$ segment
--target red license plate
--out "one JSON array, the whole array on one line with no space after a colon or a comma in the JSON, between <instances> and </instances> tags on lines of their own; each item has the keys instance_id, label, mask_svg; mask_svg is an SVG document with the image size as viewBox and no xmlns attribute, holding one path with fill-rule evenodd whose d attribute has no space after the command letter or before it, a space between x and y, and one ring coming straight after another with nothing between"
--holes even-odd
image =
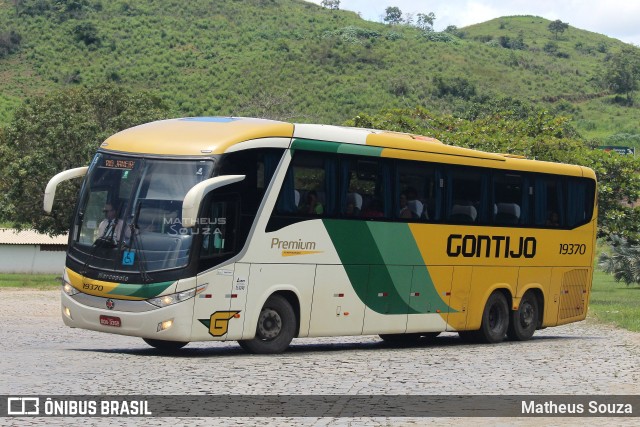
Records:
<instances>
[{"instance_id":1,"label":"red license plate","mask_svg":"<svg viewBox=\"0 0 640 427\"><path fill-rule=\"evenodd\" d=\"M120 327L121 325L121 320L119 317L111 316L101 315L99 320L101 325L116 327Z\"/></svg>"}]
</instances>

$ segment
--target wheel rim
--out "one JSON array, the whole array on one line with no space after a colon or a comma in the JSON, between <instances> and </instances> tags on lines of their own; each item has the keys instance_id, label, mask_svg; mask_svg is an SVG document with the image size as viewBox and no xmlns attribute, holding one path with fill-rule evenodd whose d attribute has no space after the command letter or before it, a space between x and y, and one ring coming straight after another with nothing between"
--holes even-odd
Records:
<instances>
[{"instance_id":1,"label":"wheel rim","mask_svg":"<svg viewBox=\"0 0 640 427\"><path fill-rule=\"evenodd\" d=\"M274 310L269 308L265 308L261 312L258 323L258 334L262 339L269 340L276 338L280 333L282 329L282 321L280 315Z\"/></svg>"},{"instance_id":2,"label":"wheel rim","mask_svg":"<svg viewBox=\"0 0 640 427\"><path fill-rule=\"evenodd\" d=\"M528 328L533 324L535 315L533 305L528 302L526 302L521 305L519 318L520 324L524 329Z\"/></svg>"}]
</instances>

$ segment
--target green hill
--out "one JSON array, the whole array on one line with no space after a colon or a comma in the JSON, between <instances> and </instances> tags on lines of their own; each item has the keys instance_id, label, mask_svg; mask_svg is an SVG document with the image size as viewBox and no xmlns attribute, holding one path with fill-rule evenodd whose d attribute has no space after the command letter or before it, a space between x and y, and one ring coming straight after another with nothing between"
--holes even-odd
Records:
<instances>
[{"instance_id":1,"label":"green hill","mask_svg":"<svg viewBox=\"0 0 640 427\"><path fill-rule=\"evenodd\" d=\"M28 97L65 86L88 85L109 81L151 90L165 98L176 115L249 115L309 122L340 123L361 113L376 113L382 109L422 105L430 109L464 115L474 106L503 95L535 104L572 116L579 131L593 138L617 134L640 135L639 107L625 107L614 102L615 97L603 90L598 81L608 55L626 45L620 41L571 27L556 39L548 30L549 20L532 16L502 18L458 30L457 37L449 33L425 34L415 27L386 25L365 21L352 12L327 10L300 0L230 0L204 1L148 0L144 1L46 0L18 0L0 2L0 123L7 124L15 107Z\"/></svg>"}]
</instances>

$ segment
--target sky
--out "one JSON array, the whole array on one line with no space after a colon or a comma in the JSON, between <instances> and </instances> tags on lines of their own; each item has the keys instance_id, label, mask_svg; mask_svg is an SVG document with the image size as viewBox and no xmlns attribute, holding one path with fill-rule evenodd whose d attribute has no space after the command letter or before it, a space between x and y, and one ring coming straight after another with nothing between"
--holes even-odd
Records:
<instances>
[{"instance_id":1,"label":"sky","mask_svg":"<svg viewBox=\"0 0 640 427\"><path fill-rule=\"evenodd\" d=\"M434 28L438 32L450 25L462 27L504 16L525 15L539 16L551 20L559 19L573 27L598 33L640 46L640 0L512 0L508 1L490 0L341 0L340 9L360 12L362 18L371 21L381 22L386 8L390 6L398 6L403 13L434 13L436 17ZM320 4L322 0L309 0L314 3Z\"/></svg>"}]
</instances>

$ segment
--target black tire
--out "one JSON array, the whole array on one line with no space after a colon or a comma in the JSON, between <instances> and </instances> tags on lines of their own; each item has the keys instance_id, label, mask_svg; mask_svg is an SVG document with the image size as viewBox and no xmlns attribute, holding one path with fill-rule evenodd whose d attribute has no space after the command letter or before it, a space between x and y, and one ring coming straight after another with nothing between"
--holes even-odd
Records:
<instances>
[{"instance_id":1,"label":"black tire","mask_svg":"<svg viewBox=\"0 0 640 427\"><path fill-rule=\"evenodd\" d=\"M479 331L479 338L481 342L490 343L498 343L503 341L506 335L509 326L510 308L506 298L503 293L499 291L494 291L487 301L483 314L481 327Z\"/></svg>"},{"instance_id":2,"label":"black tire","mask_svg":"<svg viewBox=\"0 0 640 427\"><path fill-rule=\"evenodd\" d=\"M254 339L238 341L239 345L248 352L258 354L274 354L284 352L287 348L295 335L297 322L294 310L289 303L284 297L277 295L272 295L266 302L260 313L256 330L256 334Z\"/></svg>"},{"instance_id":3,"label":"black tire","mask_svg":"<svg viewBox=\"0 0 640 427\"><path fill-rule=\"evenodd\" d=\"M495 291L488 299L483 312L481 327L478 331L463 331L459 332L460 338L467 342L498 343L504 340L509 326L510 309L506 298L501 291Z\"/></svg>"},{"instance_id":4,"label":"black tire","mask_svg":"<svg viewBox=\"0 0 640 427\"><path fill-rule=\"evenodd\" d=\"M188 344L188 342L172 341L142 338L149 345L159 350L166 351L176 351L180 349Z\"/></svg>"},{"instance_id":5,"label":"black tire","mask_svg":"<svg viewBox=\"0 0 640 427\"><path fill-rule=\"evenodd\" d=\"M511 316L511 321L507 333L508 339L522 341L529 340L533 335L539 324L539 313L538 300L533 292L526 292L522 298L519 305L518 310L512 311Z\"/></svg>"}]
</instances>

